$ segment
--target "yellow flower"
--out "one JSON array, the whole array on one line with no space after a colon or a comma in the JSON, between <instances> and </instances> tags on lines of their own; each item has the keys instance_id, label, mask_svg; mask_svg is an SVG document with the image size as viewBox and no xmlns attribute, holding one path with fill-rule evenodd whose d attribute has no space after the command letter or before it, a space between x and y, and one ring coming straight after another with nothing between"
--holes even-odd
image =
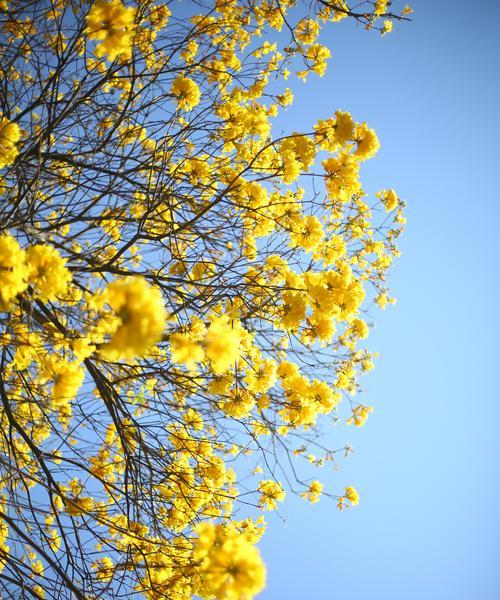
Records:
<instances>
[{"instance_id":1,"label":"yellow flower","mask_svg":"<svg viewBox=\"0 0 500 600\"><path fill-rule=\"evenodd\" d=\"M20 247L17 241L9 234L0 235L0 309L4 308L8 308L8 303L18 294L23 292L27 286L26 276L25 253Z\"/></svg>"},{"instance_id":2,"label":"yellow flower","mask_svg":"<svg viewBox=\"0 0 500 600\"><path fill-rule=\"evenodd\" d=\"M112 579L114 572L114 564L111 558L106 556L101 559L95 562L92 566L96 571L97 576L98 580L104 581L108 581Z\"/></svg>"},{"instance_id":3,"label":"yellow flower","mask_svg":"<svg viewBox=\"0 0 500 600\"><path fill-rule=\"evenodd\" d=\"M279 153L283 162L283 179L285 183L291 183L297 179L301 172L306 172L313 163L316 155L315 143L307 136L298 134L294 134L283 140L279 146Z\"/></svg>"},{"instance_id":4,"label":"yellow flower","mask_svg":"<svg viewBox=\"0 0 500 600\"><path fill-rule=\"evenodd\" d=\"M188 408L183 414L183 419L186 425L198 431L203 429L204 424L203 419L198 411L191 408Z\"/></svg>"},{"instance_id":5,"label":"yellow flower","mask_svg":"<svg viewBox=\"0 0 500 600\"><path fill-rule=\"evenodd\" d=\"M198 565L196 570L200 581L200 590L194 590L204 597L214 597L218 600L250 600L263 590L265 583L265 567L258 550L249 540L246 534L211 523L201 523L196 529L198 537L194 542L193 557Z\"/></svg>"},{"instance_id":6,"label":"yellow flower","mask_svg":"<svg viewBox=\"0 0 500 600\"><path fill-rule=\"evenodd\" d=\"M243 330L237 319L230 321L227 314L213 319L204 340L206 357L210 360L213 371L218 375L220 375L228 371L240 357L241 348L240 347Z\"/></svg>"},{"instance_id":7,"label":"yellow flower","mask_svg":"<svg viewBox=\"0 0 500 600\"><path fill-rule=\"evenodd\" d=\"M353 424L357 427L362 427L366 422L368 418L369 414L373 412L373 407L361 404L357 406L352 410L352 416L346 421L349 425Z\"/></svg>"},{"instance_id":8,"label":"yellow flower","mask_svg":"<svg viewBox=\"0 0 500 600\"><path fill-rule=\"evenodd\" d=\"M72 278L70 271L66 268L66 259L62 258L59 253L53 246L39 244L31 247L27 250L26 259L28 270L28 277L29 283L33 286L35 294L45 301L53 301L66 292L68 284L71 282Z\"/></svg>"},{"instance_id":9,"label":"yellow flower","mask_svg":"<svg viewBox=\"0 0 500 600\"><path fill-rule=\"evenodd\" d=\"M335 152L341 146L353 138L354 130L354 121L350 113L337 110L334 119L319 120L314 127L317 141L321 149L331 152Z\"/></svg>"},{"instance_id":10,"label":"yellow flower","mask_svg":"<svg viewBox=\"0 0 500 600\"><path fill-rule=\"evenodd\" d=\"M340 399L339 393L333 390L332 387L325 382L315 379L311 384L309 392L318 404L317 410L322 413L327 414L339 403Z\"/></svg>"},{"instance_id":11,"label":"yellow flower","mask_svg":"<svg viewBox=\"0 0 500 600\"><path fill-rule=\"evenodd\" d=\"M335 114L336 117L335 122L335 134L337 139L340 144L343 144L349 140L352 139L354 127L354 122L352 117L350 113L338 110Z\"/></svg>"},{"instance_id":12,"label":"yellow flower","mask_svg":"<svg viewBox=\"0 0 500 600\"><path fill-rule=\"evenodd\" d=\"M125 7L120 0L96 0L92 6L86 18L87 26L84 32L88 35L89 39L101 41L97 46L95 52L98 57L102 57L106 55L109 60L112 61L119 57L126 59L132 57L132 37L135 14L135 9L131 7Z\"/></svg>"},{"instance_id":13,"label":"yellow flower","mask_svg":"<svg viewBox=\"0 0 500 600\"><path fill-rule=\"evenodd\" d=\"M392 31L393 27L393 22L390 20L384 20L383 26L381 32L382 36L383 35Z\"/></svg>"},{"instance_id":14,"label":"yellow flower","mask_svg":"<svg viewBox=\"0 0 500 600\"><path fill-rule=\"evenodd\" d=\"M308 18L303 18L299 23L295 29L295 35L302 43L307 44L311 44L317 39L319 32L320 28L320 24L316 21L312 19Z\"/></svg>"},{"instance_id":15,"label":"yellow flower","mask_svg":"<svg viewBox=\"0 0 500 600\"><path fill-rule=\"evenodd\" d=\"M262 393L268 391L275 384L277 379L276 374L277 367L275 362L270 359L265 359L262 361L255 362L254 364L245 377L245 381L249 390L254 393Z\"/></svg>"},{"instance_id":16,"label":"yellow flower","mask_svg":"<svg viewBox=\"0 0 500 600\"><path fill-rule=\"evenodd\" d=\"M320 44L313 44L306 49L305 56L309 61L312 61L311 69L315 72L321 76L323 76L325 72L327 65L327 60L331 55L330 51L327 47Z\"/></svg>"},{"instance_id":17,"label":"yellow flower","mask_svg":"<svg viewBox=\"0 0 500 600\"><path fill-rule=\"evenodd\" d=\"M354 506L359 504L359 495L355 488L351 486L349 486L345 488L345 496L350 503Z\"/></svg>"},{"instance_id":18,"label":"yellow flower","mask_svg":"<svg viewBox=\"0 0 500 600\"><path fill-rule=\"evenodd\" d=\"M286 494L281 485L281 484L273 480L262 480L259 485L258 490L261 494L259 502L260 508L264 510L273 510L277 508L277 502L281 502L285 500Z\"/></svg>"},{"instance_id":19,"label":"yellow flower","mask_svg":"<svg viewBox=\"0 0 500 600\"><path fill-rule=\"evenodd\" d=\"M308 215L300 219L294 226L294 230L290 234L290 239L293 246L300 247L308 251L311 251L317 248L324 238L324 230L322 225L318 218L312 215Z\"/></svg>"},{"instance_id":20,"label":"yellow flower","mask_svg":"<svg viewBox=\"0 0 500 600\"><path fill-rule=\"evenodd\" d=\"M53 552L57 552L60 548L62 540L62 539L57 529L53 528L49 528L47 532L48 541L49 545Z\"/></svg>"},{"instance_id":21,"label":"yellow flower","mask_svg":"<svg viewBox=\"0 0 500 600\"><path fill-rule=\"evenodd\" d=\"M85 514L92 510L94 503L91 497L76 497L74 498L69 498L65 500L65 505L66 513L71 516L80 516Z\"/></svg>"},{"instance_id":22,"label":"yellow flower","mask_svg":"<svg viewBox=\"0 0 500 600\"><path fill-rule=\"evenodd\" d=\"M293 330L297 328L305 318L306 314L306 304L303 293L299 292L285 291L282 296L283 305L281 309L281 323L284 328L288 330Z\"/></svg>"},{"instance_id":23,"label":"yellow flower","mask_svg":"<svg viewBox=\"0 0 500 600\"><path fill-rule=\"evenodd\" d=\"M103 297L105 301L111 308L117 317L116 327L109 341L101 347L100 352L103 357L108 360L115 360L119 358L131 359L146 353L150 347L161 340L166 321L166 312L161 292L158 288L151 286L143 277L130 277L115 281L108 286L104 292Z\"/></svg>"},{"instance_id":24,"label":"yellow flower","mask_svg":"<svg viewBox=\"0 0 500 600\"><path fill-rule=\"evenodd\" d=\"M243 389L239 388L231 391L228 399L219 403L221 410L226 414L236 418L242 418L249 415L255 404L255 399L250 393Z\"/></svg>"},{"instance_id":25,"label":"yellow flower","mask_svg":"<svg viewBox=\"0 0 500 600\"><path fill-rule=\"evenodd\" d=\"M374 14L378 16L382 15L387 12L387 10L388 0L376 0L374 11Z\"/></svg>"},{"instance_id":26,"label":"yellow flower","mask_svg":"<svg viewBox=\"0 0 500 600\"><path fill-rule=\"evenodd\" d=\"M290 88L286 88L283 94L276 95L276 99L281 106L287 106L293 103L294 97L294 96Z\"/></svg>"},{"instance_id":27,"label":"yellow flower","mask_svg":"<svg viewBox=\"0 0 500 600\"><path fill-rule=\"evenodd\" d=\"M73 362L68 362L56 356L49 356L43 360L43 371L54 383L52 390L52 398L55 405L64 404L66 401L74 399L83 382L85 374L84 370L79 363Z\"/></svg>"},{"instance_id":28,"label":"yellow flower","mask_svg":"<svg viewBox=\"0 0 500 600\"><path fill-rule=\"evenodd\" d=\"M377 197L379 197L384 205L387 212L390 212L396 209L399 205L399 201L397 193L394 189L381 190L381 191L377 193Z\"/></svg>"},{"instance_id":29,"label":"yellow flower","mask_svg":"<svg viewBox=\"0 0 500 600\"><path fill-rule=\"evenodd\" d=\"M362 339L366 339L369 334L369 330L368 326L365 321L359 318L355 318L352 323L350 329L350 333L356 337Z\"/></svg>"},{"instance_id":30,"label":"yellow flower","mask_svg":"<svg viewBox=\"0 0 500 600\"><path fill-rule=\"evenodd\" d=\"M72 349L74 353L79 360L83 360L87 358L92 355L95 350L95 346L91 342L91 340L84 338L79 338L74 340L72 344Z\"/></svg>"},{"instance_id":31,"label":"yellow flower","mask_svg":"<svg viewBox=\"0 0 500 600\"><path fill-rule=\"evenodd\" d=\"M368 127L369 126L365 123L356 126L354 134L354 138L357 143L357 147L354 154L359 160L363 161L374 156L378 150L380 146L377 136L374 130Z\"/></svg>"},{"instance_id":32,"label":"yellow flower","mask_svg":"<svg viewBox=\"0 0 500 600\"><path fill-rule=\"evenodd\" d=\"M16 146L20 139L20 130L17 124L10 121L4 117L0 117L0 168L12 164L19 153L19 152Z\"/></svg>"},{"instance_id":33,"label":"yellow flower","mask_svg":"<svg viewBox=\"0 0 500 600\"><path fill-rule=\"evenodd\" d=\"M188 334L180 333L174 333L169 337L172 361L178 363L186 365L190 369L194 368L195 364L203 360L204 356L204 350L196 341L192 340Z\"/></svg>"},{"instance_id":34,"label":"yellow flower","mask_svg":"<svg viewBox=\"0 0 500 600\"><path fill-rule=\"evenodd\" d=\"M187 62L185 63L191 64L196 56L199 48L198 43L194 40L190 40L186 45L184 49L180 54L182 58Z\"/></svg>"},{"instance_id":35,"label":"yellow flower","mask_svg":"<svg viewBox=\"0 0 500 600\"><path fill-rule=\"evenodd\" d=\"M176 96L178 108L186 110L190 110L195 107L199 103L201 95L200 89L192 79L182 76L178 76L174 81L171 88L172 95Z\"/></svg>"},{"instance_id":36,"label":"yellow flower","mask_svg":"<svg viewBox=\"0 0 500 600\"><path fill-rule=\"evenodd\" d=\"M330 343L335 333L336 329L335 323L332 317L328 315L314 313L309 320L310 326L310 333L313 338L317 338L323 342Z\"/></svg>"},{"instance_id":37,"label":"yellow flower","mask_svg":"<svg viewBox=\"0 0 500 600\"><path fill-rule=\"evenodd\" d=\"M340 236L333 234L331 234L326 242L322 243L313 251L313 255L316 260L322 260L325 266L327 266L335 264L337 260L346 254L347 248L344 239Z\"/></svg>"},{"instance_id":38,"label":"yellow flower","mask_svg":"<svg viewBox=\"0 0 500 600\"><path fill-rule=\"evenodd\" d=\"M319 480L315 480L311 482L307 491L300 494L302 497L308 500L312 503L316 503L320 500L323 490L323 485Z\"/></svg>"},{"instance_id":39,"label":"yellow flower","mask_svg":"<svg viewBox=\"0 0 500 600\"><path fill-rule=\"evenodd\" d=\"M335 201L346 202L350 199L352 195L359 193L361 186L359 179L359 163L355 158L346 152L342 152L338 157L332 157L323 161L323 166L326 172L326 185L330 198Z\"/></svg>"}]
</instances>

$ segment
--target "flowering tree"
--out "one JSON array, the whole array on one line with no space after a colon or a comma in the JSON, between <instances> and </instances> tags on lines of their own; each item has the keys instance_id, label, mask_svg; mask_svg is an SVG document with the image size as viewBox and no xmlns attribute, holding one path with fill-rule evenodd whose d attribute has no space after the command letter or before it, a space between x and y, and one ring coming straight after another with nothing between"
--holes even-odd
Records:
<instances>
[{"instance_id":1,"label":"flowering tree","mask_svg":"<svg viewBox=\"0 0 500 600\"><path fill-rule=\"evenodd\" d=\"M358 2L352 10L345 0L318 0L307 5L289 0L221 0L175 4L173 8L155 0L1 0L0 9L2 55L0 86L0 338L0 585L11 598L114 598L251 600L265 585L265 569L256 545L266 526L258 511L274 510L289 491L316 503L323 493L336 499L340 508L358 503L356 489L324 490L320 481L302 476L301 460L320 466L340 452L323 446L319 427L340 417L360 427L372 409L357 401L358 375L373 368L371 354L361 345L369 330L365 313L373 301L382 307L391 301L385 281L404 219L397 192L387 188L368 201L359 181L360 167L380 146L371 127L339 109L300 134L292 129L280 138L272 134L272 120L294 100L284 81L324 75L330 50L318 41L321 27L348 17L383 34L412 10L391 11L388 1Z\"/></svg>"}]
</instances>

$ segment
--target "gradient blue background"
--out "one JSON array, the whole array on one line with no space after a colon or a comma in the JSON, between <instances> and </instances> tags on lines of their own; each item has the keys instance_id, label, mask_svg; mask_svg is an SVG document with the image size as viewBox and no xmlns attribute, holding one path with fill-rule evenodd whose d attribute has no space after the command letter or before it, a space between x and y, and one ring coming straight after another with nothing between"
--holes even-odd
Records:
<instances>
[{"instance_id":1,"label":"gradient blue background","mask_svg":"<svg viewBox=\"0 0 500 600\"><path fill-rule=\"evenodd\" d=\"M321 471L322 478L334 492L351 482L361 493L361 504L356 509L340 512L326 499L314 507L290 496L281 512L288 524L273 516L260 547L268 566L268 585L261 600L473 600L500 600L500 457L498 372L499 220L500 1L479 2L418 0L410 3L415 11L412 24L398 24L385 38L345 22L332 26L324 40L334 54L324 79L311 78L306 87L295 83L296 101L287 118L292 130L307 130L316 119L331 116L336 108L350 110L355 118L366 121L377 130L383 147L377 157L363 165L362 179L371 194L384 187L394 187L408 203L406 232L400 244L403 254L392 273L391 286L399 301L395 307L372 312L377 326L370 336L371 349L381 351L375 372L364 378L364 401L377 407L364 429L335 428L330 441L335 448L350 440L357 452L343 461L341 472Z\"/></svg>"}]
</instances>

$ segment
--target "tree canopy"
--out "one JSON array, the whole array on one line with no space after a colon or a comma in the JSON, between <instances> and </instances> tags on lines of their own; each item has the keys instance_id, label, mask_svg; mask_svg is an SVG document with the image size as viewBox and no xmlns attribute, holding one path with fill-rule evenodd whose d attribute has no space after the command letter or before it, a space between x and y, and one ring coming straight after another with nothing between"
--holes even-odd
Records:
<instances>
[{"instance_id":1,"label":"tree canopy","mask_svg":"<svg viewBox=\"0 0 500 600\"><path fill-rule=\"evenodd\" d=\"M355 488L326 489L303 465L321 466L350 451L348 447L327 448L321 434L335 420L361 427L373 409L359 400L359 376L373 368L373 355L363 346L371 324L370 308L391 303L386 278L404 222L404 203L390 187L369 198L361 186L360 169L379 149L377 134L361 117L339 109L299 132L283 117L294 98L291 86L324 74L330 56L329 27L346 18L383 35L412 11L407 5L394 12L387 0L351 4L344 0L210 0L163 3L152 0L1 0L0 5L1 74L0 79L0 588L12 598L97 599L117 598L250 600L265 587L265 566L255 544L265 531L264 511L274 510L291 492L313 503L328 495L342 508L359 503ZM277 116L291 127L278 135L272 125Z\"/></svg>"}]
</instances>

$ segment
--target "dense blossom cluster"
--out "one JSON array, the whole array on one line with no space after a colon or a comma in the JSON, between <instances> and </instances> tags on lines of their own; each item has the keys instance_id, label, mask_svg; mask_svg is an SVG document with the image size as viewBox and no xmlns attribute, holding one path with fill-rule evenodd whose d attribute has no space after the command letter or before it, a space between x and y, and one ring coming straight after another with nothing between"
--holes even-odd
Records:
<instances>
[{"instance_id":1,"label":"dense blossom cluster","mask_svg":"<svg viewBox=\"0 0 500 600\"><path fill-rule=\"evenodd\" d=\"M265 582L265 569L259 553L246 534L223 526L210 523L203 523L197 527L198 537L194 545L193 555L199 566L201 586L196 592L205 597L214 597L218 600L248 600L252 598L263 589Z\"/></svg>"},{"instance_id":2,"label":"dense blossom cluster","mask_svg":"<svg viewBox=\"0 0 500 600\"><path fill-rule=\"evenodd\" d=\"M303 3L290 0L221 0L167 4L158 0L8 0L0 3L0 32L3 50L0 110L0 567L6 591L39 599L143 597L150 600L203 598L221 600L250 600L265 587L265 567L256 544L267 527L262 513L278 509L289 493L316 504L323 496L334 498L340 509L359 504L358 492L350 485L342 493L332 474L318 478L316 469L333 465L350 447L331 449L319 435L324 425L339 422L362 426L374 409L361 401L359 377L373 368L374 355L363 345L371 326L370 306L392 304L386 280L404 223L404 203L393 188L383 188L370 200L360 180L364 162L376 155L380 143L372 127L344 109L325 115L301 134L294 126L278 137L272 122L293 106L293 84L325 73L331 53L322 30L347 17L383 34L412 11L408 6L395 13L388 1L349 2L342 0Z\"/></svg>"},{"instance_id":3,"label":"dense blossom cluster","mask_svg":"<svg viewBox=\"0 0 500 600\"><path fill-rule=\"evenodd\" d=\"M126 59L132 57L133 43L133 35L135 11L133 7L125 7L121 0L96 0L91 7L86 17L87 26L85 30L89 40L97 40L101 42L96 46L95 52L98 57L105 57L112 61L117 58Z\"/></svg>"},{"instance_id":4,"label":"dense blossom cluster","mask_svg":"<svg viewBox=\"0 0 500 600\"><path fill-rule=\"evenodd\" d=\"M12 164L18 154L17 144L20 140L21 134L18 124L10 121L6 118L1 116L0 123L0 168Z\"/></svg>"},{"instance_id":5,"label":"dense blossom cluster","mask_svg":"<svg viewBox=\"0 0 500 600\"><path fill-rule=\"evenodd\" d=\"M166 313L162 296L160 290L150 285L146 279L138 277L130 277L123 279L119 279L107 286L98 301L94 300L96 304L106 304L113 310L112 314L105 314L102 321L102 329L110 334L110 340L100 345L100 354L108 360L115 360L121 358L131 359L146 354L149 348L161 340L165 327Z\"/></svg>"}]
</instances>

